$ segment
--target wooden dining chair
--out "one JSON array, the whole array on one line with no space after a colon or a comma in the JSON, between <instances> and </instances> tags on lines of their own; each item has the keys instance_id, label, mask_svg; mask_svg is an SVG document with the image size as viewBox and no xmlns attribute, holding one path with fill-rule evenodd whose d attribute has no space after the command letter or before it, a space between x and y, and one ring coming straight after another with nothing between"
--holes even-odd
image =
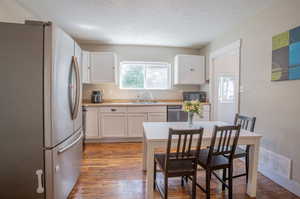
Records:
<instances>
[{"instance_id":1,"label":"wooden dining chair","mask_svg":"<svg viewBox=\"0 0 300 199\"><path fill-rule=\"evenodd\" d=\"M154 190L157 186L157 188L163 198L166 199L168 198L168 178L173 177L178 177L187 176L191 177L192 181L192 199L196 199L196 188L197 168L197 164L199 156L199 152L201 145L203 134L203 128L192 130L179 130L169 129L169 134L166 153L164 154L155 154L154 159ZM162 172L164 176L164 189L160 187L156 182L157 164ZM195 149L196 153L192 153L193 149ZM194 144L196 147L194 148Z\"/></svg>"},{"instance_id":2,"label":"wooden dining chair","mask_svg":"<svg viewBox=\"0 0 300 199\"><path fill-rule=\"evenodd\" d=\"M233 187L232 181L233 177L232 171L233 169L233 159L234 155L237 145L239 137L240 131L241 126L215 126L212 137L210 146L208 149L204 149L200 150L199 155L198 163L201 167L205 169L206 175L206 188L202 187L200 184L196 183L196 184L202 191L206 193L206 198L210 199L210 188L211 178L212 174L222 183L224 188L228 188L229 192L229 199L232 199ZM219 177L214 171L223 169L223 176ZM228 169L228 178L225 174ZM228 184L225 182L228 181Z\"/></svg>"},{"instance_id":3,"label":"wooden dining chair","mask_svg":"<svg viewBox=\"0 0 300 199\"><path fill-rule=\"evenodd\" d=\"M248 182L249 166L249 154L250 146L248 145L243 148L238 146L235 152L234 159L245 158L245 170L246 172L242 174L240 174L233 176L233 178L242 177L242 176L246 176L246 182ZM253 132L254 132L255 125L256 121L256 117L250 117L238 114L236 114L235 117L234 124L237 125L241 125L241 129L247 130Z\"/></svg>"}]
</instances>

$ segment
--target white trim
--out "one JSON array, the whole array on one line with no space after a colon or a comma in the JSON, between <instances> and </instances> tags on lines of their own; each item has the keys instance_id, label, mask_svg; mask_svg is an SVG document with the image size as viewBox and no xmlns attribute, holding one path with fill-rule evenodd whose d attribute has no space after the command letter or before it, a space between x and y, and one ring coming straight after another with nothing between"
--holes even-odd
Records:
<instances>
[{"instance_id":1,"label":"white trim","mask_svg":"<svg viewBox=\"0 0 300 199\"><path fill-rule=\"evenodd\" d=\"M274 172L269 168L262 163L258 165L258 171L263 175L268 178L272 181L286 189L291 192L298 196L300 196L300 184L297 182L288 178L281 176ZM265 150L263 147L260 147L260 153ZM238 159L244 162L245 160L244 158L240 158ZM263 160L258 160L261 161Z\"/></svg>"},{"instance_id":2,"label":"white trim","mask_svg":"<svg viewBox=\"0 0 300 199\"><path fill-rule=\"evenodd\" d=\"M117 138L87 138L85 141L85 143L111 143L126 142L124 143L129 142L142 142L142 138L140 137L135 137L121 138L115 137Z\"/></svg>"},{"instance_id":3,"label":"white trim","mask_svg":"<svg viewBox=\"0 0 300 199\"><path fill-rule=\"evenodd\" d=\"M237 81L238 83L236 91L237 98L236 109L238 113L239 111L239 107L240 99L239 101L240 95L239 96L240 84L240 77L241 57L241 39L238 40L224 47L210 53L209 56L209 69L210 67L209 74L209 81L210 79L209 87L209 91L210 95L209 96L209 100L211 104L211 118L213 121L215 116L214 101L214 76L214 70L213 61L214 59L227 53L238 53L239 57L239 64L238 68L236 72L238 75Z\"/></svg>"},{"instance_id":4,"label":"white trim","mask_svg":"<svg viewBox=\"0 0 300 199\"><path fill-rule=\"evenodd\" d=\"M226 46L211 53L210 53L209 57L210 55L210 60L226 53L237 49L240 49L241 45L241 39L238 40Z\"/></svg>"},{"instance_id":5,"label":"white trim","mask_svg":"<svg viewBox=\"0 0 300 199\"><path fill-rule=\"evenodd\" d=\"M279 175L274 173L268 169L262 168L257 169L265 176L286 189L291 192L298 196L300 196L300 184L297 182L293 180L288 179L280 176Z\"/></svg>"}]
</instances>

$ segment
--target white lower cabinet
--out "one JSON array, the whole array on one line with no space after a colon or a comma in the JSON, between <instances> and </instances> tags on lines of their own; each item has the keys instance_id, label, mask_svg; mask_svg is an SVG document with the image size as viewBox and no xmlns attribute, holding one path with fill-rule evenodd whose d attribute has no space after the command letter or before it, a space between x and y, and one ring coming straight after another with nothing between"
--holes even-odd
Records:
<instances>
[{"instance_id":1,"label":"white lower cabinet","mask_svg":"<svg viewBox=\"0 0 300 199\"><path fill-rule=\"evenodd\" d=\"M130 113L127 115L128 133L128 137L142 137L143 135L143 122L146 122L148 117L147 118L147 113Z\"/></svg>"},{"instance_id":2,"label":"white lower cabinet","mask_svg":"<svg viewBox=\"0 0 300 199\"><path fill-rule=\"evenodd\" d=\"M100 114L101 132L101 136L104 137L125 137L127 134L127 121L126 114L122 113L102 113Z\"/></svg>"},{"instance_id":3,"label":"white lower cabinet","mask_svg":"<svg viewBox=\"0 0 300 199\"><path fill-rule=\"evenodd\" d=\"M200 117L196 114L195 113L194 120L197 121L210 121L210 105L205 105L204 104L203 109L202 117Z\"/></svg>"},{"instance_id":4,"label":"white lower cabinet","mask_svg":"<svg viewBox=\"0 0 300 199\"><path fill-rule=\"evenodd\" d=\"M165 122L167 121L167 117L166 113L148 113L148 122Z\"/></svg>"},{"instance_id":5,"label":"white lower cabinet","mask_svg":"<svg viewBox=\"0 0 300 199\"><path fill-rule=\"evenodd\" d=\"M119 138L124 138L130 140L143 137L143 122L167 122L167 111L166 106L103 106L101 107L87 107L86 118L86 138L90 140L95 140L103 138L114 138L111 140L115 140ZM210 119L210 105L204 105L203 110L203 117L200 118L199 116L195 115L194 120L209 121Z\"/></svg>"},{"instance_id":6,"label":"white lower cabinet","mask_svg":"<svg viewBox=\"0 0 300 199\"><path fill-rule=\"evenodd\" d=\"M85 123L85 135L86 139L97 138L99 137L99 129L98 120L99 122L98 115L98 108L90 107L92 108L87 108L86 113L85 111L86 116Z\"/></svg>"}]
</instances>

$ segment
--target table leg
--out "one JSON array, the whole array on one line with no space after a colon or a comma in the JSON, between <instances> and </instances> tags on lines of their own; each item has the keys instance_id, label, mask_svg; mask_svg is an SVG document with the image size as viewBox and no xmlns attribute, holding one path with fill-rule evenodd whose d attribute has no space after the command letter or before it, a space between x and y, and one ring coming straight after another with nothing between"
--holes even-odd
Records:
<instances>
[{"instance_id":1,"label":"table leg","mask_svg":"<svg viewBox=\"0 0 300 199\"><path fill-rule=\"evenodd\" d=\"M147 174L146 179L147 177L146 184L147 187L146 192L146 198L149 199L153 199L154 195L153 190L154 172L154 147L148 141L147 146Z\"/></svg>"},{"instance_id":2,"label":"table leg","mask_svg":"<svg viewBox=\"0 0 300 199\"><path fill-rule=\"evenodd\" d=\"M247 194L251 197L256 197L257 181L257 172L258 166L259 148L259 141L250 147L249 162L249 174L247 186Z\"/></svg>"},{"instance_id":3,"label":"table leg","mask_svg":"<svg viewBox=\"0 0 300 199\"><path fill-rule=\"evenodd\" d=\"M143 168L143 171L146 171L147 169L147 142L144 134L143 139L143 161L142 162L143 166L142 164Z\"/></svg>"}]
</instances>

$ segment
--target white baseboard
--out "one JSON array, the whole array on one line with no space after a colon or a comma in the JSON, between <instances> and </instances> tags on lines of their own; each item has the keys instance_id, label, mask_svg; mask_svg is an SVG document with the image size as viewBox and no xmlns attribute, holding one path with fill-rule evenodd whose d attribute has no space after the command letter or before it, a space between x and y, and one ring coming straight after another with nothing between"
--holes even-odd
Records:
<instances>
[{"instance_id":1,"label":"white baseboard","mask_svg":"<svg viewBox=\"0 0 300 199\"><path fill-rule=\"evenodd\" d=\"M137 138L131 137L133 138L101 138L87 139L86 138L85 143L118 143L135 142L142 142L142 138Z\"/></svg>"},{"instance_id":2,"label":"white baseboard","mask_svg":"<svg viewBox=\"0 0 300 199\"><path fill-rule=\"evenodd\" d=\"M291 192L298 196L300 196L300 184L297 182L280 176L267 169L261 168L257 169L265 176L273 181L286 189Z\"/></svg>"}]
</instances>

